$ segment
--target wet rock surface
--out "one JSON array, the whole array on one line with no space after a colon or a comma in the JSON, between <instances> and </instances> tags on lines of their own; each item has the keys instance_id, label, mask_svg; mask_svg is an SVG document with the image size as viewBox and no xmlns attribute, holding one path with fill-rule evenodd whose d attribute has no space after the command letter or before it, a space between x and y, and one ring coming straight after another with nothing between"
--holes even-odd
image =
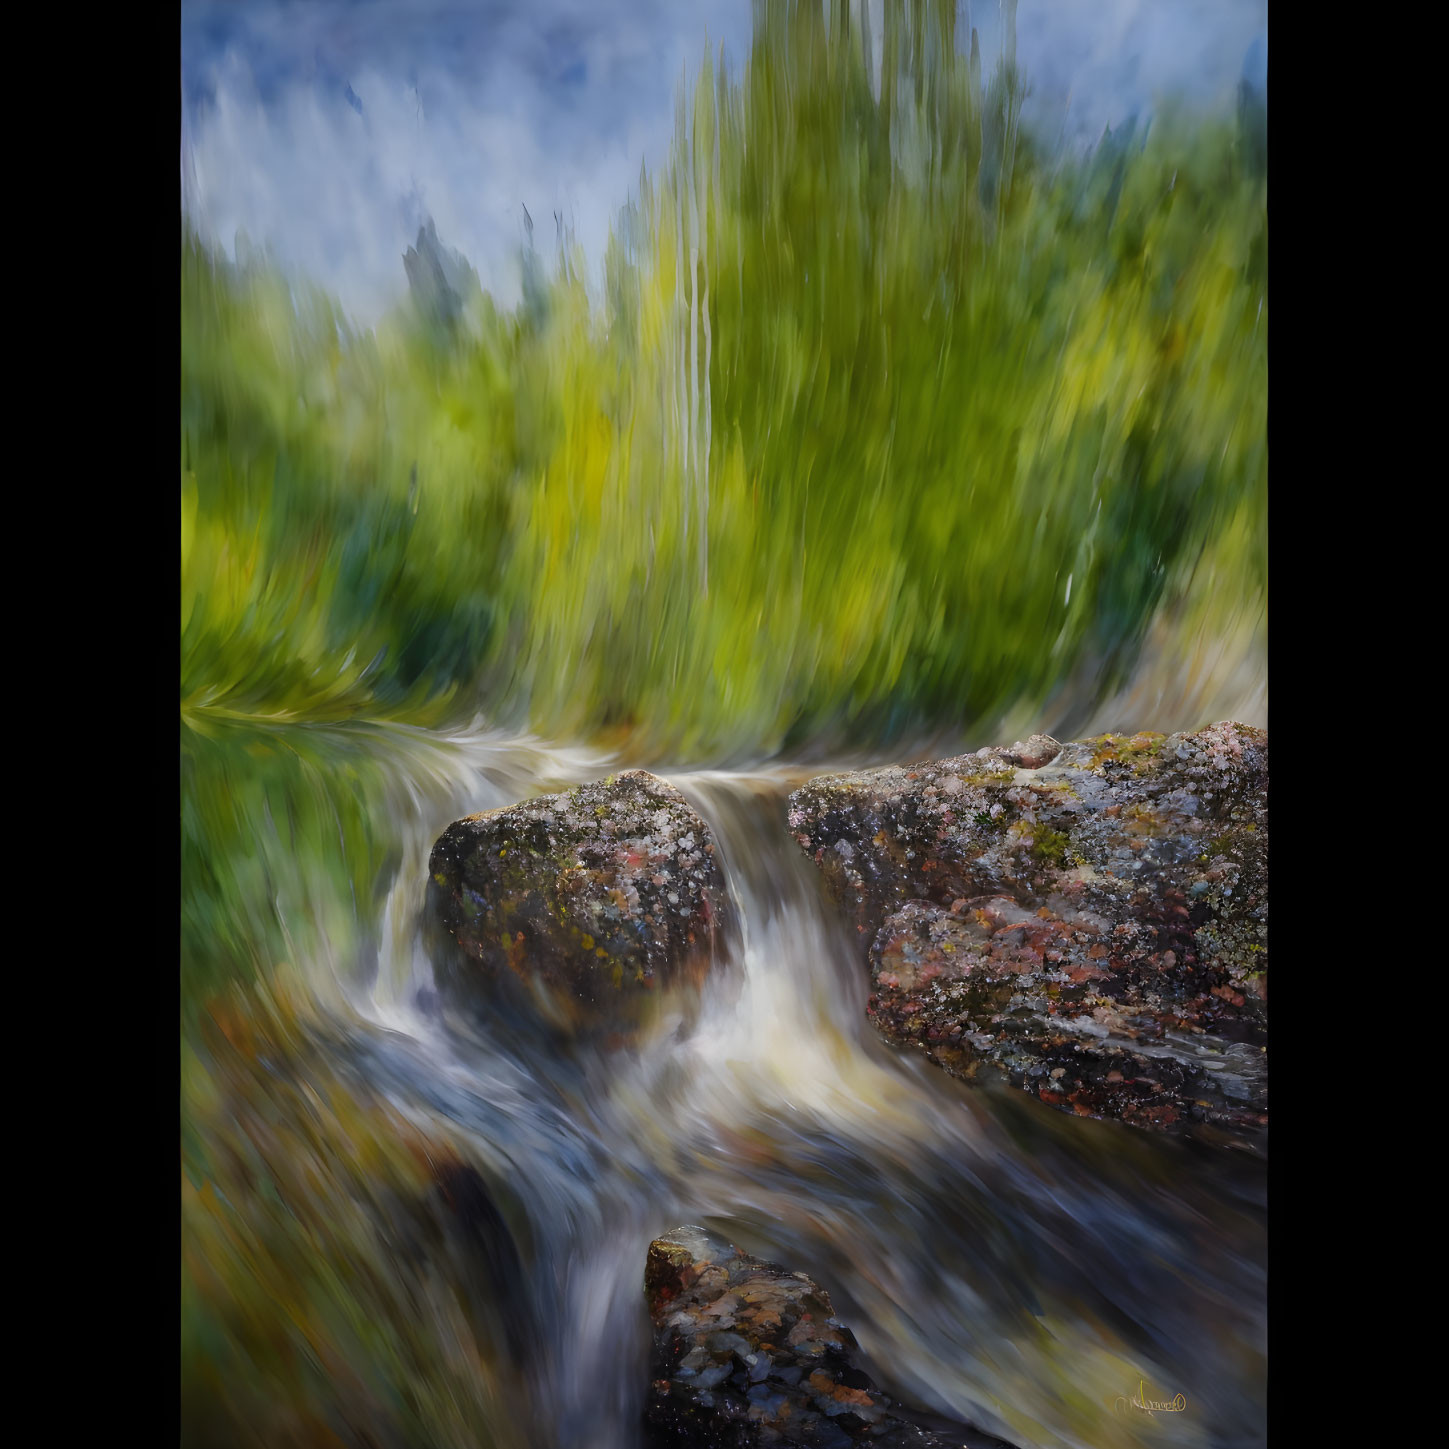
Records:
<instances>
[{"instance_id":1,"label":"wet rock surface","mask_svg":"<svg viewBox=\"0 0 1449 1449\"><path fill-rule=\"evenodd\" d=\"M809 1277L753 1257L698 1227L681 1227L650 1244L644 1285L655 1334L651 1387L645 1410L645 1444L651 1449L745 1449L768 1445L801 1445L837 1449L861 1443L900 1449L1012 1449L1001 1439L911 1410L887 1397L855 1364L856 1340L835 1316L827 1293Z\"/></svg>"},{"instance_id":2,"label":"wet rock surface","mask_svg":"<svg viewBox=\"0 0 1449 1449\"><path fill-rule=\"evenodd\" d=\"M653 1001L670 988L699 986L710 967L726 913L727 893L709 828L677 790L644 771L630 771L565 792L459 820L444 832L431 853L427 902L428 935L440 989L455 1002L485 1010L524 1003L554 1025L574 1033L626 1031L641 1024Z\"/></svg>"},{"instance_id":3,"label":"wet rock surface","mask_svg":"<svg viewBox=\"0 0 1449 1449\"><path fill-rule=\"evenodd\" d=\"M918 1048L952 1074L969 1079L988 1066L1059 1110L1163 1129L1199 1122L1250 1134L1267 1125L1267 732L1224 722L1192 733L1107 735L1063 746L1047 738L922 765L821 777L790 796L790 827L857 928L872 976L871 1019L887 1040Z\"/></svg>"}]
</instances>

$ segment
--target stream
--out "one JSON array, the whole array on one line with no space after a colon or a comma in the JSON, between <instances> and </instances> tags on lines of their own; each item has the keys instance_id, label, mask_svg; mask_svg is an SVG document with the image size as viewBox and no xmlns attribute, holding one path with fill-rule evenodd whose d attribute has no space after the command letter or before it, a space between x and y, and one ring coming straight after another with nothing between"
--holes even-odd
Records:
<instances>
[{"instance_id":1,"label":"stream","mask_svg":"<svg viewBox=\"0 0 1449 1449\"><path fill-rule=\"evenodd\" d=\"M787 794L824 766L686 772L652 767L683 792L712 828L737 915L738 937L712 976L694 1020L674 1020L632 1048L551 1056L509 1030L456 1021L439 1003L419 931L430 845L451 819L606 775L621 761L496 734L402 731L391 741L390 827L403 844L377 935L356 959L312 962L317 994L345 1024L355 1066L402 1111L442 1114L462 1132L485 1176L507 1183L528 1216L518 1318L530 1341L514 1413L532 1418L538 1443L573 1449L638 1449L651 1335L641 1283L650 1239L690 1222L819 1281L860 1342L862 1367L899 1398L1026 1446L1248 1446L1262 1443L1266 1388L1266 1161L1262 1155L1062 1115L1003 1085L967 1085L878 1039L864 1013L868 979L858 946L823 896L817 873L785 828ZM1142 1386L1161 1402L1183 1395L1183 1411L1150 1415L1122 1407Z\"/></svg>"}]
</instances>

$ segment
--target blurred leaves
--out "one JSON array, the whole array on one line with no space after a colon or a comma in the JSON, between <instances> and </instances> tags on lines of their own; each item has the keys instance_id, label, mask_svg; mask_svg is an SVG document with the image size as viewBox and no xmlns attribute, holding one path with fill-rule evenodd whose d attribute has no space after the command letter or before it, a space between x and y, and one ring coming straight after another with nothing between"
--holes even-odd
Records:
<instances>
[{"instance_id":1,"label":"blurred leaves","mask_svg":"<svg viewBox=\"0 0 1449 1449\"><path fill-rule=\"evenodd\" d=\"M183 231L181 425L182 940L187 1389L192 1443L229 1443L251 1421L259 1443L479 1443L510 1420L490 1407L496 1347L439 1284L392 1277L379 1227L426 1189L417 1154L389 1155L417 1137L364 1092L326 1090L326 1068L286 1032L299 1008L265 1004L279 960L353 962L376 922L399 855L407 769L386 729L484 719L557 738L609 736L640 760L758 756L808 740L882 746L923 725L981 729L1006 712L1106 700L1127 678L1149 638L1163 669L1185 668L1187 640L1227 638L1260 668L1266 573L1266 143L1261 105L1246 93L1234 118L1123 127L1085 157L1046 156L1020 124L1025 81L1010 64L984 79L947 2L887 4L874 37L851 5L763 4L742 73L709 54L679 102L674 153L620 214L596 300L567 237L552 268L529 246L522 306L502 312L429 228L410 254L410 299L372 330L249 251L233 264ZM236 1046L242 1030L271 1032L265 1052Z\"/></svg>"},{"instance_id":2,"label":"blurred leaves","mask_svg":"<svg viewBox=\"0 0 1449 1449\"><path fill-rule=\"evenodd\" d=\"M368 809L367 798L321 761L311 774L270 735L223 747L217 722L307 726L361 719L431 725L480 715L559 737L626 734L639 757L760 754L806 739L886 742L910 727L945 722L964 730L1068 688L1087 702L1120 685L1163 608L1225 634L1264 592L1266 487L1266 218L1258 110L1206 125L1163 116L1146 136L1129 125L1083 158L1042 159L1018 127L1022 78L1002 65L983 90L948 4L887 6L879 57L848 7L764 6L742 78L708 54L680 105L674 155L623 212L608 256L603 304L590 302L580 259L566 244L551 276L530 250L527 304L503 314L429 227L408 257L412 299L375 330L356 329L328 298L286 282L254 252L233 265L186 236L182 280L182 675L188 952L238 955L267 850L236 857L262 806L339 840L333 863L375 865L363 818L323 830L323 816ZM1211 597L1192 579L1205 551L1213 560Z\"/></svg>"},{"instance_id":3,"label":"blurred leaves","mask_svg":"<svg viewBox=\"0 0 1449 1449\"><path fill-rule=\"evenodd\" d=\"M968 724L1049 690L1088 643L1120 679L1166 590L1244 507L1262 518L1265 493L1265 211L1255 114L1197 127L1162 118L1145 138L1129 127L1082 160L1042 161L1019 130L1020 78L1001 67L982 96L946 5L887 6L879 78L862 27L810 4L765 6L742 80L708 56L680 109L675 153L660 177L644 178L610 248L603 305L592 305L568 247L551 277L530 252L530 304L507 316L467 276L428 232L408 264L422 295L373 333L355 330L325 298L299 294L256 263L238 269L188 240L183 277L183 697L188 707L298 720L522 712L553 736L632 724L642 749L710 755L830 730L854 739L933 718ZM1264 572L1261 528L1239 561L1256 582Z\"/></svg>"}]
</instances>

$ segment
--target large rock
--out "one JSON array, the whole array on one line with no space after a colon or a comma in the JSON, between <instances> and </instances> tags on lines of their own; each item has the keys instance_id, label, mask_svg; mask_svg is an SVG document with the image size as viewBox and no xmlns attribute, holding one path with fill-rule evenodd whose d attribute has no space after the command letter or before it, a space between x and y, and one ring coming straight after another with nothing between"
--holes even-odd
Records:
<instances>
[{"instance_id":1,"label":"large rock","mask_svg":"<svg viewBox=\"0 0 1449 1449\"><path fill-rule=\"evenodd\" d=\"M921 765L822 777L791 795L789 825L858 929L873 980L871 1018L887 1039L921 1049L948 1072L968 1078L987 1065L1061 1110L1159 1128L1198 1121L1253 1131L1267 1123L1267 736L1262 730L1226 723L1183 734L1108 735L1064 746L1042 736L1011 747Z\"/></svg>"},{"instance_id":2,"label":"large rock","mask_svg":"<svg viewBox=\"0 0 1449 1449\"><path fill-rule=\"evenodd\" d=\"M889 1398L854 1363L856 1340L834 1314L828 1294L809 1277L754 1258L698 1227L681 1227L650 1244L645 1275L647 1301L655 1329L651 1390L645 1411L646 1443L652 1449L749 1449L770 1444L838 1449L865 1442L886 1449L1011 1449L1004 1442L965 1426L929 1420Z\"/></svg>"},{"instance_id":3,"label":"large rock","mask_svg":"<svg viewBox=\"0 0 1449 1449\"><path fill-rule=\"evenodd\" d=\"M575 1033L627 1031L638 1026L664 990L699 985L709 969L727 903L726 889L710 830L677 790L644 771L630 771L575 789L456 821L443 833L431 853L427 912L438 985L452 1000L487 1010L523 1000L554 1025Z\"/></svg>"}]
</instances>

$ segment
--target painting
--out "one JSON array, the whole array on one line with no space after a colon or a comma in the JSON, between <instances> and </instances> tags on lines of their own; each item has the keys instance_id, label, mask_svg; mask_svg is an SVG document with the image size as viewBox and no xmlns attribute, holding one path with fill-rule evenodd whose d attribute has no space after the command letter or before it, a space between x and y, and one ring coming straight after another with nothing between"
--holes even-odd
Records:
<instances>
[{"instance_id":1,"label":"painting","mask_svg":"<svg viewBox=\"0 0 1449 1449\"><path fill-rule=\"evenodd\" d=\"M757 1446L1251 1449L1267 1440L1267 0L182 0L181 23L180 1404L186 1449L751 1449Z\"/></svg>"}]
</instances>

